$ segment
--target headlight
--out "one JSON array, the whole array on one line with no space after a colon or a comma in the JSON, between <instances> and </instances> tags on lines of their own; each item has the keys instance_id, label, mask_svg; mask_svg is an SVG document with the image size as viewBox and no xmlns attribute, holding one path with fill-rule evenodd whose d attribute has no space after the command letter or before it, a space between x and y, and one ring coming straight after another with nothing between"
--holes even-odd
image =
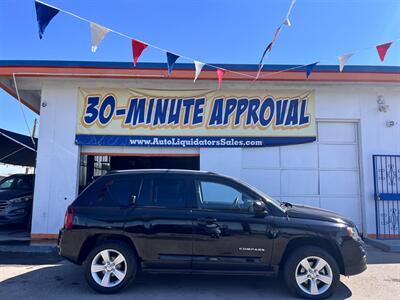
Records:
<instances>
[{"instance_id":1,"label":"headlight","mask_svg":"<svg viewBox=\"0 0 400 300\"><path fill-rule=\"evenodd\" d=\"M32 196L25 196L23 197L16 198L9 200L8 199L8 204L12 205L13 204L18 204L27 202L32 200Z\"/></svg>"},{"instance_id":2,"label":"headlight","mask_svg":"<svg viewBox=\"0 0 400 300\"><path fill-rule=\"evenodd\" d=\"M356 227L347 227L347 231L348 235L354 239L355 240L359 240L362 238L359 235L358 231Z\"/></svg>"}]
</instances>

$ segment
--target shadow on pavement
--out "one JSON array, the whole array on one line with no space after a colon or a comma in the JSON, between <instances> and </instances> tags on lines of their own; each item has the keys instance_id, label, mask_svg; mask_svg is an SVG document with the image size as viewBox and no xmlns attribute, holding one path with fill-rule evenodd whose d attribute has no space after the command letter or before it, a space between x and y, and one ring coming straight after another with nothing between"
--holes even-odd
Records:
<instances>
[{"instance_id":1,"label":"shadow on pavement","mask_svg":"<svg viewBox=\"0 0 400 300\"><path fill-rule=\"evenodd\" d=\"M55 264L65 259L57 254L57 252L42 254L44 253L28 253L20 254L22 253L4 252L0 252L0 265L38 265Z\"/></svg>"},{"instance_id":2,"label":"shadow on pavement","mask_svg":"<svg viewBox=\"0 0 400 300\"><path fill-rule=\"evenodd\" d=\"M15 224L13 225L7 225L1 224L0 227L0 241L19 240L23 241L31 239L30 238L30 233L26 225Z\"/></svg>"},{"instance_id":3,"label":"shadow on pavement","mask_svg":"<svg viewBox=\"0 0 400 300\"><path fill-rule=\"evenodd\" d=\"M400 253L386 252L383 251L377 248L371 246L367 246L367 263L370 264L389 264L400 263Z\"/></svg>"},{"instance_id":4,"label":"shadow on pavement","mask_svg":"<svg viewBox=\"0 0 400 300\"><path fill-rule=\"evenodd\" d=\"M275 278L247 276L221 276L199 275L155 275L141 274L133 284L112 298L121 299L165 299L169 298L174 300L187 299L262 299L296 299L289 292L280 278ZM87 285L83 275L83 269L66 261L62 261L58 264L43 266L21 266L19 270L12 270L14 275L10 278L0 282L0 298L6 295L8 299L17 298L45 298L53 299L57 296L57 300L81 297L88 299L97 299L102 296L91 290ZM333 299L348 299L352 294L346 285L341 282Z\"/></svg>"}]
</instances>

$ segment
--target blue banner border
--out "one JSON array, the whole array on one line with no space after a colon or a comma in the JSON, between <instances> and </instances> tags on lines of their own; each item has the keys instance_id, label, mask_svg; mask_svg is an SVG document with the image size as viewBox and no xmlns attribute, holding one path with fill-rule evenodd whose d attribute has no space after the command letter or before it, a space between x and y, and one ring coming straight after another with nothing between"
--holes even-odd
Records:
<instances>
[{"instance_id":1,"label":"blue banner border","mask_svg":"<svg viewBox=\"0 0 400 300\"><path fill-rule=\"evenodd\" d=\"M201 136L136 136L122 135L118 136L114 135L87 135L77 134L75 140L76 145L97 146L118 146L141 147L172 147L195 148L199 148L203 147L208 148L228 147L235 148L259 147L278 146L300 144L313 142L316 140L316 136L298 137L254 137L210 136L205 137Z\"/></svg>"}]
</instances>

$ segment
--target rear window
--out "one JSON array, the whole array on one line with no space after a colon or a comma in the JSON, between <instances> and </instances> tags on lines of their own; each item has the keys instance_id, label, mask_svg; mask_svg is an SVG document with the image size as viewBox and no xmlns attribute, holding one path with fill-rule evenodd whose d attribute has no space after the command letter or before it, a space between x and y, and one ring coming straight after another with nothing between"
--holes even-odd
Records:
<instances>
[{"instance_id":1,"label":"rear window","mask_svg":"<svg viewBox=\"0 0 400 300\"><path fill-rule=\"evenodd\" d=\"M135 198L137 199L139 195L142 180L136 176L113 176L115 177L108 176L104 176L94 182L86 189L82 193L76 200L74 204L81 206L99 206L103 207L118 206L129 206Z\"/></svg>"}]
</instances>

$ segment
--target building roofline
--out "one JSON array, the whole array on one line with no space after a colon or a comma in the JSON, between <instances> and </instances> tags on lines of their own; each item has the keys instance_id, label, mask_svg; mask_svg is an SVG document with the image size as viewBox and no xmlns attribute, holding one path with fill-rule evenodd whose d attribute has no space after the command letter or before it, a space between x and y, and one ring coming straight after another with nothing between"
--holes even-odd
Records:
<instances>
[{"instance_id":1,"label":"building roofline","mask_svg":"<svg viewBox=\"0 0 400 300\"><path fill-rule=\"evenodd\" d=\"M10 77L14 74L19 77L38 77L79 78L108 78L119 79L124 78L170 80L188 80L193 81L194 75L194 64L188 63L176 64L170 77L168 73L166 63L138 63L135 68L131 62L109 62L87 61L40 61L18 60L0 60L0 77ZM257 82L269 81L296 82L373 82L400 83L400 67L394 66L346 66L343 72L339 72L338 65L317 65L307 79L304 66L294 65L264 65ZM233 71L224 73L224 81L239 81L252 82L258 73L258 64L215 64L215 66ZM214 81L218 78L214 67L205 66L197 80L209 80Z\"/></svg>"},{"instance_id":2,"label":"building roofline","mask_svg":"<svg viewBox=\"0 0 400 300\"><path fill-rule=\"evenodd\" d=\"M71 61L25 60L0 60L0 79L5 78L12 79L12 76L28 78L61 78L132 79L155 80L186 80L193 84L194 72L194 63L177 63L170 77L168 74L167 63L139 62L135 68L132 62ZM297 82L308 84L323 82L352 83L379 83L400 84L400 66L375 66L355 65L345 66L343 72L339 72L339 67L335 65L317 65L310 76L306 78L305 66L295 65L264 65L257 82ZM224 82L234 81L241 82L252 82L258 73L258 64L213 64L218 67L233 71L224 73ZM205 65L197 81L207 80L217 82L217 75L214 68ZM11 95L16 97L14 87L2 83L0 87ZM38 107L33 107L27 100L20 97L20 101L39 114Z\"/></svg>"},{"instance_id":3,"label":"building roofline","mask_svg":"<svg viewBox=\"0 0 400 300\"><path fill-rule=\"evenodd\" d=\"M63 68L87 68L110 69L167 69L167 63L153 62L138 62L135 68L132 62L118 62L96 61L72 61L50 60L0 60L0 68L7 67L34 67ZM387 66L365 65L346 65L342 73L356 72L359 73L400 73L400 66ZM304 65L287 64L269 64L263 66L262 71L268 71L266 72L287 70L286 72L303 72L307 69ZM258 71L259 65L257 64L224 64L216 63L211 65L229 70L236 71ZM339 65L317 65L313 68L313 72L335 72L339 73ZM178 63L174 65L174 70L194 70L194 64L190 63ZM211 70L213 71L216 69L208 65L204 65L203 71Z\"/></svg>"}]
</instances>

